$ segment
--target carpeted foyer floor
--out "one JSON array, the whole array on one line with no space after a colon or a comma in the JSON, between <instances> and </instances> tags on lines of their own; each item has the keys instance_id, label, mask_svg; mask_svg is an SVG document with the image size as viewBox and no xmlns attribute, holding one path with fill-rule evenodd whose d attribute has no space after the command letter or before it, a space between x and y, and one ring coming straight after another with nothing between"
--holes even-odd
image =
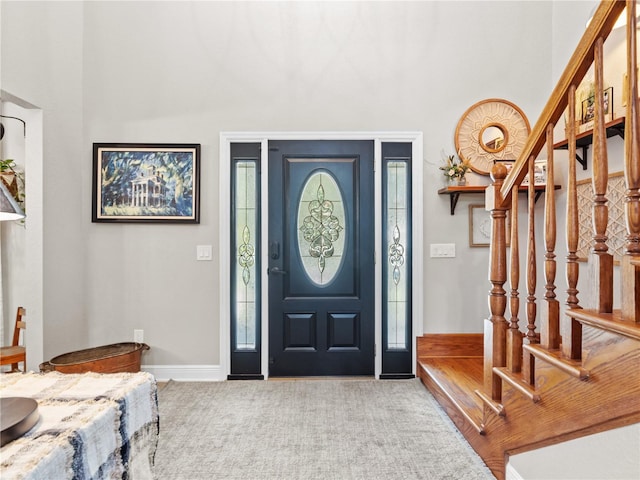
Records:
<instances>
[{"instance_id":1,"label":"carpeted foyer floor","mask_svg":"<svg viewBox=\"0 0 640 480\"><path fill-rule=\"evenodd\" d=\"M333 379L309 380L290 381L170 382L159 387L160 434L153 472L158 480L276 480L375 479L486 480L495 478L459 433L430 394L418 380Z\"/></svg>"}]
</instances>

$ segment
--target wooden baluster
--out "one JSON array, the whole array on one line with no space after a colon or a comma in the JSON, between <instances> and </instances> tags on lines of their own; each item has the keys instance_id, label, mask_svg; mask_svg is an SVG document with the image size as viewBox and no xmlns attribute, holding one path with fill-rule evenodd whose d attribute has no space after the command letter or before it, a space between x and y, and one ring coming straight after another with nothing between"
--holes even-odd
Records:
<instances>
[{"instance_id":1,"label":"wooden baluster","mask_svg":"<svg viewBox=\"0 0 640 480\"><path fill-rule=\"evenodd\" d=\"M566 305L571 309L581 308L577 296L579 292L577 288L579 273L579 266L577 253L579 236L579 219L578 215L576 157L575 107L575 100L576 86L571 85L568 96L568 126L567 130L568 148L568 158L567 217L566 235L567 255L566 275L568 288ZM562 345L564 356L573 359L580 359L582 347L582 323L566 316L563 323L565 329L562 336L563 340Z\"/></svg>"},{"instance_id":2,"label":"wooden baluster","mask_svg":"<svg viewBox=\"0 0 640 480\"><path fill-rule=\"evenodd\" d=\"M511 221L510 230L510 282L511 286L510 305L510 311L511 315L509 328L507 332L507 366L511 372L516 373L521 372L522 358L522 349L523 339L518 324L519 307L520 303L518 290L520 273L519 256L518 213L518 196L516 191L513 191L512 197L510 217Z\"/></svg>"},{"instance_id":3,"label":"wooden baluster","mask_svg":"<svg viewBox=\"0 0 640 480\"><path fill-rule=\"evenodd\" d=\"M536 257L535 232L535 195L536 195L534 183L534 158L530 157L528 167L529 182L528 191L528 227L527 250L527 310L528 330L526 335L527 343L532 344L538 343L538 337L536 333L536 324L535 322L537 313L536 294L537 280Z\"/></svg>"},{"instance_id":4,"label":"wooden baluster","mask_svg":"<svg viewBox=\"0 0 640 480\"><path fill-rule=\"evenodd\" d=\"M627 101L625 130L625 176L627 189L626 194L626 220L627 232L625 252L621 261L621 280L622 288L621 303L622 316L625 320L640 323L640 301L636 292L640 291L640 267L638 263L640 255L640 119L639 115L638 94L636 33L636 1L627 1L627 87L626 98L633 100Z\"/></svg>"},{"instance_id":5,"label":"wooden baluster","mask_svg":"<svg viewBox=\"0 0 640 480\"><path fill-rule=\"evenodd\" d=\"M526 344L535 344L539 343L536 331L536 317L537 313L536 294L537 279L536 258L535 233L535 204L534 157L530 157L528 167L529 182L528 193L528 226L527 249L527 304L526 313L528 325L525 340ZM523 379L531 385L535 385L535 378L534 357L528 353L523 353L522 373Z\"/></svg>"},{"instance_id":6,"label":"wooden baluster","mask_svg":"<svg viewBox=\"0 0 640 480\"><path fill-rule=\"evenodd\" d=\"M555 250L557 233L556 228L556 209L554 183L554 173L553 124L549 124L546 130L547 154L547 174L545 196L545 220L544 225L545 247L545 257L544 270L546 283L545 290L546 307L543 311L543 316L540 326L541 344L550 349L558 349L560 344L559 325L559 303L556 299L555 286L556 271Z\"/></svg>"},{"instance_id":7,"label":"wooden baluster","mask_svg":"<svg viewBox=\"0 0 640 480\"><path fill-rule=\"evenodd\" d=\"M486 393L491 395L492 400L501 401L501 380L493 371L493 367L504 367L506 363L506 332L508 324L504 316L506 308L506 293L503 286L506 281L506 249L505 228L506 210L503 204L500 189L507 173L505 166L498 163L493 166L491 173L493 184L485 190L486 199L485 204L487 209L491 211L492 227L490 250L490 264L489 279L492 285L489 297L489 304L491 315L490 319L485 320L484 331L484 386Z\"/></svg>"},{"instance_id":8,"label":"wooden baluster","mask_svg":"<svg viewBox=\"0 0 640 480\"><path fill-rule=\"evenodd\" d=\"M569 127L567 128L568 150L568 169L567 218L566 237L568 255L567 256L567 270L566 274L568 287L567 292L567 304L569 308L579 308L579 303L577 295L579 292L577 288L579 273L579 268L577 251L579 240L579 225L577 191L576 144L575 119L575 98L576 88L574 84L570 88L568 100L568 117Z\"/></svg>"},{"instance_id":9,"label":"wooden baluster","mask_svg":"<svg viewBox=\"0 0 640 480\"><path fill-rule=\"evenodd\" d=\"M608 178L608 162L603 105L603 38L598 38L595 44L594 62L595 98L593 140L593 176L592 183L594 196L593 210L594 245L589 261L591 273L592 296L594 304L589 307L601 313L611 313L613 306L613 256L608 251L606 230L608 222L608 211L606 194Z\"/></svg>"}]
</instances>

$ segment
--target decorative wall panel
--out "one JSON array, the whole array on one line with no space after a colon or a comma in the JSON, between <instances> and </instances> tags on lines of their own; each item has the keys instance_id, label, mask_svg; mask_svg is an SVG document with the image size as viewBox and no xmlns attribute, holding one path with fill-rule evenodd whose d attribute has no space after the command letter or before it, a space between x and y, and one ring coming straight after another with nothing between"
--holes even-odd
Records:
<instances>
[{"instance_id":1,"label":"decorative wall panel","mask_svg":"<svg viewBox=\"0 0 640 480\"><path fill-rule=\"evenodd\" d=\"M619 262L624 252L625 238L627 234L625 222L625 185L623 172L609 173L607 192L609 221L606 234L608 238L607 242L609 253L613 254L615 262ZM586 179L578 182L577 187L579 218L579 242L577 256L585 262L593 245L593 224L592 220L593 204L592 179Z\"/></svg>"}]
</instances>

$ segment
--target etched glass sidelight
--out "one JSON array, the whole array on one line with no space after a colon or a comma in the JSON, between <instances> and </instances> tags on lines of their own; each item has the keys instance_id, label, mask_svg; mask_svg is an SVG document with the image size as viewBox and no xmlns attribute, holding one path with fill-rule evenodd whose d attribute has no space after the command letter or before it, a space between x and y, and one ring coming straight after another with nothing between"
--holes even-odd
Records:
<instances>
[{"instance_id":1,"label":"etched glass sidelight","mask_svg":"<svg viewBox=\"0 0 640 480\"><path fill-rule=\"evenodd\" d=\"M391 350L398 349L407 349L407 331L409 319L409 294L407 268L407 255L406 246L408 235L409 190L408 185L409 178L408 171L409 167L407 161L390 161L385 164L386 172L386 217L385 234L387 265L385 283L386 291L387 335L387 348Z\"/></svg>"},{"instance_id":2,"label":"etched glass sidelight","mask_svg":"<svg viewBox=\"0 0 640 480\"><path fill-rule=\"evenodd\" d=\"M345 213L343 197L336 181L330 173L322 169L312 174L305 183L298 205L298 248L303 267L310 280L318 286L324 286L330 283L338 273L342 264L345 244Z\"/></svg>"},{"instance_id":3,"label":"etched glass sidelight","mask_svg":"<svg viewBox=\"0 0 640 480\"><path fill-rule=\"evenodd\" d=\"M235 271L235 328L236 350L252 350L256 348L257 299L255 243L257 238L257 198L256 177L257 167L255 161L236 161L234 168L234 198L235 206L234 241L236 257L236 261L233 267Z\"/></svg>"}]
</instances>

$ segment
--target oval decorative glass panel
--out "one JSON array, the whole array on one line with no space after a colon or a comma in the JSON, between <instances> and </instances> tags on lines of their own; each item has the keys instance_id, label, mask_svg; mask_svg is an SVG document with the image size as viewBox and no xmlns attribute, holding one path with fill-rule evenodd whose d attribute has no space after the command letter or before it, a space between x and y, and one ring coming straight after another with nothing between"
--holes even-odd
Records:
<instances>
[{"instance_id":1,"label":"oval decorative glass panel","mask_svg":"<svg viewBox=\"0 0 640 480\"><path fill-rule=\"evenodd\" d=\"M345 244L345 216L344 201L338 184L330 173L322 169L312 174L307 180L303 188L298 204L298 248L304 270L312 282L320 287L326 285L334 279L341 267Z\"/></svg>"}]
</instances>

